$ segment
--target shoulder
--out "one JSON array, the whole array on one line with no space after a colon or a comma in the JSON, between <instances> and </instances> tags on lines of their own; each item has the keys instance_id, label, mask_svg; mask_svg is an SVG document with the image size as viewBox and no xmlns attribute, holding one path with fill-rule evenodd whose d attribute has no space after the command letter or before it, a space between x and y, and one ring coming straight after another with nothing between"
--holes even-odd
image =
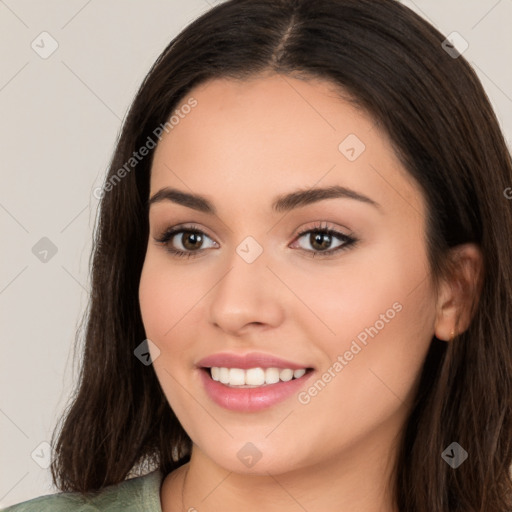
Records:
<instances>
[{"instance_id":1,"label":"shoulder","mask_svg":"<svg viewBox=\"0 0 512 512\"><path fill-rule=\"evenodd\" d=\"M109 486L99 491L85 495L73 492L66 492L40 497L14 505L2 510L3 512L95 512L107 510L113 512L117 511L136 512L161 512L160 488L163 477L161 471L157 470L148 474L127 480L115 485Z\"/></svg>"}]
</instances>

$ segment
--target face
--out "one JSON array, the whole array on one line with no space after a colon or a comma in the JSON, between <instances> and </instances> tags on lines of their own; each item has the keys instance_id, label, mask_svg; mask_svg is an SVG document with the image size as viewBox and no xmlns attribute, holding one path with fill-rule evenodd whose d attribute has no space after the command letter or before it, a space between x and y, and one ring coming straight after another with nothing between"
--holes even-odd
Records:
<instances>
[{"instance_id":1,"label":"face","mask_svg":"<svg viewBox=\"0 0 512 512\"><path fill-rule=\"evenodd\" d=\"M197 102L193 108L181 108L182 115L157 145L151 170L149 223L150 233L139 289L140 308L147 337L152 343L153 367L169 402L193 443L193 452L230 471L275 474L347 458L370 448L387 449L402 427L434 329L435 299L428 268L425 234L425 207L423 194L398 161L387 138L372 119L335 94L328 82L272 75L246 81L216 80L200 85L189 94ZM185 194L200 195L208 204L185 200ZM165 188L178 190L182 195L159 193ZM310 194L316 189L331 189L330 193Z\"/></svg>"}]
</instances>

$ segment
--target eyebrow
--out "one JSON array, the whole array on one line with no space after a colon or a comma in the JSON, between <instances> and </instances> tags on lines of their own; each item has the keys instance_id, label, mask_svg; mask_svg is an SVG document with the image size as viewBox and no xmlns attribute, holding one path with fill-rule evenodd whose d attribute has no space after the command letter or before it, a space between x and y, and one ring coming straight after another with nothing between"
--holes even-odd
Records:
<instances>
[{"instance_id":1,"label":"eyebrow","mask_svg":"<svg viewBox=\"0 0 512 512\"><path fill-rule=\"evenodd\" d=\"M275 198L272 204L272 210L276 213L286 212L318 202L327 199L340 198L356 200L370 205L381 210L381 205L370 198L349 188L336 185L328 187L322 188L313 188L305 190L298 190ZM170 187L165 187L154 194L147 202L148 208L153 204L165 201L169 201L207 214L217 215L217 211L213 204L202 195L189 193Z\"/></svg>"}]
</instances>

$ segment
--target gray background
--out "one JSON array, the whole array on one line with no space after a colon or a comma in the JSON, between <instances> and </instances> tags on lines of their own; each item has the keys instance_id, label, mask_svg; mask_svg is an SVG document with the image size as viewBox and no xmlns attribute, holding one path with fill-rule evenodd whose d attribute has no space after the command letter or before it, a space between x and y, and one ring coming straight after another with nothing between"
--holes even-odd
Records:
<instances>
[{"instance_id":1,"label":"gray background","mask_svg":"<svg viewBox=\"0 0 512 512\"><path fill-rule=\"evenodd\" d=\"M1 225L0 308L1 321L0 394L0 507L54 492L48 469L42 468L52 452L47 445L53 426L70 393L78 369L79 355L73 355L74 334L86 305L89 288L88 261L98 201L91 192L102 183L124 115L142 79L160 52L182 28L216 3L212 0L159 0L126 2L121 0L0 0L0 124L1 158L0 221ZM456 30L470 44L464 55L475 68L493 104L509 144L512 139L512 0L403 0L446 35ZM45 59L39 55L51 51L52 38L39 35L46 30L58 44L56 51ZM48 248L47 237L58 252L40 252Z\"/></svg>"}]
</instances>

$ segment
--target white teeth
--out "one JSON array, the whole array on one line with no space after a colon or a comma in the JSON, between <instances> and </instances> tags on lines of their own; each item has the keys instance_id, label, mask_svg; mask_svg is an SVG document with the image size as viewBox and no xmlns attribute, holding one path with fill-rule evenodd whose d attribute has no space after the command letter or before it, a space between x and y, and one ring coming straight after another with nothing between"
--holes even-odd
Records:
<instances>
[{"instance_id":1,"label":"white teeth","mask_svg":"<svg viewBox=\"0 0 512 512\"><path fill-rule=\"evenodd\" d=\"M267 368L265 371L265 381L267 384L271 384L279 382L279 378L280 374L279 369L275 368Z\"/></svg>"},{"instance_id":2,"label":"white teeth","mask_svg":"<svg viewBox=\"0 0 512 512\"><path fill-rule=\"evenodd\" d=\"M262 386L265 382L265 371L261 368L252 368L245 371L240 370L245 373L245 384L249 385Z\"/></svg>"},{"instance_id":3,"label":"white teeth","mask_svg":"<svg viewBox=\"0 0 512 512\"><path fill-rule=\"evenodd\" d=\"M268 368L264 369L259 367L246 369L219 367L211 367L210 372L212 379L233 387L256 387L270 384L274 384L280 381L289 381L295 378L300 378L306 373L306 369L300 369L296 370L288 369Z\"/></svg>"},{"instance_id":4,"label":"white teeth","mask_svg":"<svg viewBox=\"0 0 512 512\"><path fill-rule=\"evenodd\" d=\"M242 369L235 368L231 368L230 370L229 368L229 382L227 382L231 385L242 385L246 384L245 379L245 371Z\"/></svg>"},{"instance_id":5,"label":"white teeth","mask_svg":"<svg viewBox=\"0 0 512 512\"><path fill-rule=\"evenodd\" d=\"M224 384L227 384L229 381L229 369L224 367L225 368L219 368L219 381Z\"/></svg>"},{"instance_id":6,"label":"white teeth","mask_svg":"<svg viewBox=\"0 0 512 512\"><path fill-rule=\"evenodd\" d=\"M285 381L285 382L291 380L293 377L293 370L289 369L284 369L280 371L280 380Z\"/></svg>"}]
</instances>

